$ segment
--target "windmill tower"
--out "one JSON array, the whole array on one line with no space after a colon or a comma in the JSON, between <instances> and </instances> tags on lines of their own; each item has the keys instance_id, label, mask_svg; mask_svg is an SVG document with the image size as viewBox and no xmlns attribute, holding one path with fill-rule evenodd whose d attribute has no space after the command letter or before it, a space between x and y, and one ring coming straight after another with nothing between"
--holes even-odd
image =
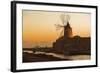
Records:
<instances>
[{"instance_id":1,"label":"windmill tower","mask_svg":"<svg viewBox=\"0 0 100 73\"><path fill-rule=\"evenodd\" d=\"M62 31L60 33L60 38L63 33L63 36L64 40L65 40L72 37L72 28L70 26L69 19L70 21L70 16L68 15L62 14L61 16L61 20L63 25L56 24L56 26L57 30L61 30L62 27Z\"/></svg>"}]
</instances>

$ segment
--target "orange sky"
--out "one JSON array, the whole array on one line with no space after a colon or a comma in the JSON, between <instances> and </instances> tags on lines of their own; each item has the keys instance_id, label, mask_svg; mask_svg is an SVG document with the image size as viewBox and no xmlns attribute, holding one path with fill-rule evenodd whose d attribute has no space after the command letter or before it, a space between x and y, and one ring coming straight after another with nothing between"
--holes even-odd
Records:
<instances>
[{"instance_id":1,"label":"orange sky","mask_svg":"<svg viewBox=\"0 0 100 73\"><path fill-rule=\"evenodd\" d=\"M62 23L60 17L62 13L63 15L63 12L57 12L41 11L29 11L23 10L23 47L27 47L42 46L40 45L45 46L49 46L53 45L51 43L55 41L58 38L61 31L62 30L56 31L56 27L55 24L59 24L62 25ZM70 15L70 21L69 21L72 28L73 34L73 36L78 35L82 37L89 37L90 35L90 31L91 31L90 29L91 25L90 27L91 22L90 24L91 20L91 14L87 13L73 13L75 12L71 13L67 12L64 14L68 15L66 14Z\"/></svg>"}]
</instances>

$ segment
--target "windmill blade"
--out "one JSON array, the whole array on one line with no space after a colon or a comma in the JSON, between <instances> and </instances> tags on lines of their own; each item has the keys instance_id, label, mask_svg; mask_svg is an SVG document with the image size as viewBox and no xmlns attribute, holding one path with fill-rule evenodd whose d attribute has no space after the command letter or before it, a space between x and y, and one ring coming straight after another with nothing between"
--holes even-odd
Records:
<instances>
[{"instance_id":1,"label":"windmill blade","mask_svg":"<svg viewBox=\"0 0 100 73\"><path fill-rule=\"evenodd\" d=\"M57 24L54 25L57 27L64 27L64 26Z\"/></svg>"},{"instance_id":2,"label":"windmill blade","mask_svg":"<svg viewBox=\"0 0 100 73\"><path fill-rule=\"evenodd\" d=\"M63 29L59 27L60 28L56 27L56 29L57 31Z\"/></svg>"},{"instance_id":3,"label":"windmill blade","mask_svg":"<svg viewBox=\"0 0 100 73\"><path fill-rule=\"evenodd\" d=\"M66 15L66 17L67 23L70 19L70 16L68 15Z\"/></svg>"},{"instance_id":4,"label":"windmill blade","mask_svg":"<svg viewBox=\"0 0 100 73\"><path fill-rule=\"evenodd\" d=\"M64 26L66 25L66 21L67 23L70 19L70 16L65 14L63 14L60 16L63 26Z\"/></svg>"},{"instance_id":5,"label":"windmill blade","mask_svg":"<svg viewBox=\"0 0 100 73\"><path fill-rule=\"evenodd\" d=\"M66 23L66 15L64 14L62 14L61 17L62 24L65 25Z\"/></svg>"},{"instance_id":6,"label":"windmill blade","mask_svg":"<svg viewBox=\"0 0 100 73\"><path fill-rule=\"evenodd\" d=\"M64 34L64 30L63 29L60 33L60 37Z\"/></svg>"},{"instance_id":7,"label":"windmill blade","mask_svg":"<svg viewBox=\"0 0 100 73\"><path fill-rule=\"evenodd\" d=\"M62 24L64 25L64 14L63 14L60 16Z\"/></svg>"},{"instance_id":8,"label":"windmill blade","mask_svg":"<svg viewBox=\"0 0 100 73\"><path fill-rule=\"evenodd\" d=\"M63 26L64 28L64 26L57 24L55 24L56 28L56 30L60 30Z\"/></svg>"}]
</instances>

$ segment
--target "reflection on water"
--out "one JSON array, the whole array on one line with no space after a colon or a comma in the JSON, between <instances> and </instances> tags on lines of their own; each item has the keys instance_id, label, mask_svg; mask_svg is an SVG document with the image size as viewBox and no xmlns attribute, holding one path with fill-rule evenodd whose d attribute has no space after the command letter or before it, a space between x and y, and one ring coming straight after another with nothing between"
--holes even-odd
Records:
<instances>
[{"instance_id":1,"label":"reflection on water","mask_svg":"<svg viewBox=\"0 0 100 73\"><path fill-rule=\"evenodd\" d=\"M42 52L36 52L33 54L40 54L51 55L58 58L64 59L68 59L68 55L67 57L61 54L50 53Z\"/></svg>"},{"instance_id":2,"label":"reflection on water","mask_svg":"<svg viewBox=\"0 0 100 73\"><path fill-rule=\"evenodd\" d=\"M33 51L22 51L28 53L33 53Z\"/></svg>"},{"instance_id":3,"label":"reflection on water","mask_svg":"<svg viewBox=\"0 0 100 73\"><path fill-rule=\"evenodd\" d=\"M91 59L91 56L89 55L78 55L74 56L70 56L70 59L75 60L86 60Z\"/></svg>"},{"instance_id":4,"label":"reflection on water","mask_svg":"<svg viewBox=\"0 0 100 73\"><path fill-rule=\"evenodd\" d=\"M24 52L36 54L40 54L51 55L58 58L65 59L78 60L86 60L91 59L91 56L89 55L73 55L69 56L61 54L51 53L41 52L37 51L39 52L28 51L24 51Z\"/></svg>"}]
</instances>

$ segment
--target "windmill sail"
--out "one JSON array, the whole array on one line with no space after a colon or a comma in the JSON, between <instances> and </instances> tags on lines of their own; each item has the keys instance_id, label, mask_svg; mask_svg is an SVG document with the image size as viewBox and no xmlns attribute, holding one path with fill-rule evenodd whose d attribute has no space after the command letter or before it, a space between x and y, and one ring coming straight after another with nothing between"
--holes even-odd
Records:
<instances>
[{"instance_id":1,"label":"windmill sail","mask_svg":"<svg viewBox=\"0 0 100 73\"><path fill-rule=\"evenodd\" d=\"M56 30L61 30L62 29L62 31L60 33L59 37L61 37L63 33L67 32L65 30L65 29L67 25L68 21L69 23L70 17L69 15L62 14L60 17L61 21L63 25L57 24L55 24L56 28ZM65 34L64 33L64 35L65 35Z\"/></svg>"}]
</instances>

